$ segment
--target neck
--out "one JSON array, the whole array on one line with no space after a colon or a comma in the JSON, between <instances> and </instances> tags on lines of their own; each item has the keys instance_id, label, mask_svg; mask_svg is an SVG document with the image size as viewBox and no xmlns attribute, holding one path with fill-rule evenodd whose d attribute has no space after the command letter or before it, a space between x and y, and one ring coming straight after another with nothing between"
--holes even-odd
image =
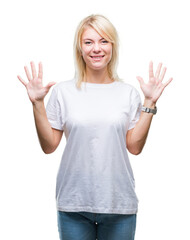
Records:
<instances>
[{"instance_id":1,"label":"neck","mask_svg":"<svg viewBox=\"0 0 190 240\"><path fill-rule=\"evenodd\" d=\"M95 70L87 68L86 71L86 76L85 80L86 82L95 83L109 83L114 81L109 77L107 69L99 70Z\"/></svg>"}]
</instances>

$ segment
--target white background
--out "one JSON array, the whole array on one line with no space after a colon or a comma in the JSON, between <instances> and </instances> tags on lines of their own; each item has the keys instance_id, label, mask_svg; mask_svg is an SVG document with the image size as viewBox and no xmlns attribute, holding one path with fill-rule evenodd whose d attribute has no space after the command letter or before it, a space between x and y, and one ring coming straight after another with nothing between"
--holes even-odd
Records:
<instances>
[{"instance_id":1,"label":"white background","mask_svg":"<svg viewBox=\"0 0 190 240\"><path fill-rule=\"evenodd\" d=\"M136 76L141 75L147 82L149 61L154 61L154 71L160 61L168 68L164 82L173 76L173 82L166 88L157 104L158 112L153 120L145 148L141 154L137 156L130 155L131 162L136 180L136 190L139 200L139 208L137 221L136 240L147 240L190 239L189 225L190 205L189 185L190 181L189 169L189 125L190 119L189 115L190 75L189 67L190 45L189 25L190 19L188 1L151 0L117 1L103 0L86 1L36 0L31 1L25 0L8 0L0 3L0 22L1 26L0 51L0 105L1 150L0 163L0 239L6 240L15 239L26 240L58 239L55 198L55 180L65 142L64 136L57 151L50 155L46 155L41 151L34 125L32 107L24 87L17 78L18 73L26 80L24 65L30 66L30 60L34 61L36 65L42 60L44 71L44 85L53 80L57 82L71 79L74 75L73 52L73 41L76 28L80 20L93 13L100 13L109 18L118 31L120 39L120 58L118 72L120 77L137 88L143 98ZM46 102L50 95L50 92L46 98Z\"/></svg>"}]
</instances>

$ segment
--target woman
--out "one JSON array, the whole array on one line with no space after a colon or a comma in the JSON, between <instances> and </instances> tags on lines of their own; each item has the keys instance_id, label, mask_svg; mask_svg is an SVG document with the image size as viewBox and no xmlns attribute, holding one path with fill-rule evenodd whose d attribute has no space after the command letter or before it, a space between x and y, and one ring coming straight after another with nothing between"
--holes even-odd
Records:
<instances>
[{"instance_id":1,"label":"woman","mask_svg":"<svg viewBox=\"0 0 190 240\"><path fill-rule=\"evenodd\" d=\"M74 79L61 82L54 87L46 108L44 106L44 99L50 88L56 83L52 82L43 88L42 82L43 74L42 63L39 63L39 71L38 76L33 62L31 62L32 78L27 67L24 68L29 81L27 84L19 75L18 77L27 89L29 97L32 103L37 131L42 149L47 154L54 152L58 145L64 132L67 142L63 154L57 177L56 193L58 224L60 239L65 240L89 240L93 239L104 240L134 240L136 225L136 216L138 208L138 199L135 193L135 181L128 157L127 150L134 155L141 153L145 143L153 116L156 112L156 103L164 89L172 81L171 77L166 83L162 83L166 71L164 67L161 74L162 63L160 63L155 74L153 72L153 62L149 66L149 82L146 84L141 77L137 77L144 95L144 104L142 108L140 96L135 88L119 79L116 71L118 56L118 38L117 31L107 18L101 15L90 15L81 21L76 31L74 43L74 50L76 70Z\"/></svg>"}]
</instances>

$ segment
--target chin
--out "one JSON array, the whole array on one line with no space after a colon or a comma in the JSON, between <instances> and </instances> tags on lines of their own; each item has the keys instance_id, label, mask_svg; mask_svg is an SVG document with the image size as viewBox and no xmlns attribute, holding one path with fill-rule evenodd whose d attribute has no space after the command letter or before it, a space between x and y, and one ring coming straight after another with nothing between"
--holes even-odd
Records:
<instances>
[{"instance_id":1,"label":"chin","mask_svg":"<svg viewBox=\"0 0 190 240\"><path fill-rule=\"evenodd\" d=\"M96 63L94 64L89 64L88 67L94 69L103 69L107 68L108 64Z\"/></svg>"},{"instance_id":2,"label":"chin","mask_svg":"<svg viewBox=\"0 0 190 240\"><path fill-rule=\"evenodd\" d=\"M94 66L92 67L93 66L89 67L90 69L97 70L102 70L107 68L107 66Z\"/></svg>"}]
</instances>

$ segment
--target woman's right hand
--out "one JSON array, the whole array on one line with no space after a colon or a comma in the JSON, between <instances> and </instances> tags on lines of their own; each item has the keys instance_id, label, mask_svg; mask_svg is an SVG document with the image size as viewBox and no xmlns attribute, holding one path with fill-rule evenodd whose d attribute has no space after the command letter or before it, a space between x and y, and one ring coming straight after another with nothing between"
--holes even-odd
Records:
<instances>
[{"instance_id":1,"label":"woman's right hand","mask_svg":"<svg viewBox=\"0 0 190 240\"><path fill-rule=\"evenodd\" d=\"M46 95L49 91L52 86L56 84L55 82L51 82L49 83L44 87L42 83L43 73L42 63L40 61L39 65L39 69L38 76L37 75L35 66L34 62L30 62L32 71L32 78L26 65L24 68L26 73L26 75L28 79L28 83L23 80L19 75L17 76L18 78L25 87L26 87L27 91L29 97L31 102L34 104L37 102L43 101Z\"/></svg>"}]
</instances>

